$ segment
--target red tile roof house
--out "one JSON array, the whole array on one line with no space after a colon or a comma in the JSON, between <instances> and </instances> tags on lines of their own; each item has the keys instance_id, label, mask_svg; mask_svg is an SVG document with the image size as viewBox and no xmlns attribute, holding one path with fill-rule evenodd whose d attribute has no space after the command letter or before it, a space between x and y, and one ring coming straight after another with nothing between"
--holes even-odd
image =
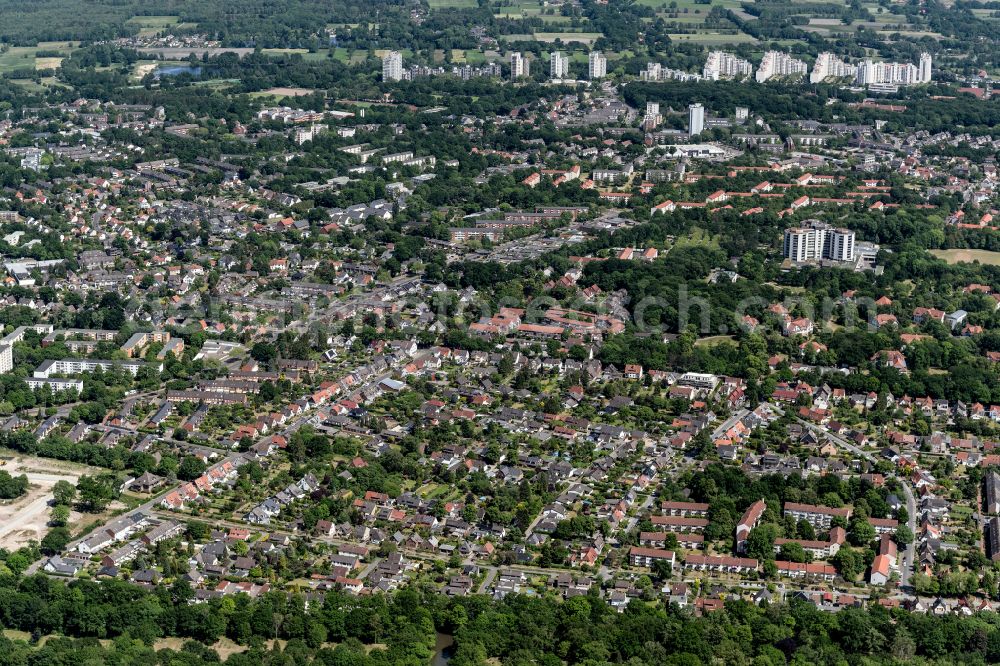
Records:
<instances>
[{"instance_id":1,"label":"red tile roof house","mask_svg":"<svg viewBox=\"0 0 1000 666\"><path fill-rule=\"evenodd\" d=\"M793 516L797 520L805 520L818 529L828 529L830 526L834 517L841 517L845 519L849 519L851 514L851 508L836 508L789 502L785 502L784 507L784 514Z\"/></svg>"},{"instance_id":2,"label":"red tile roof house","mask_svg":"<svg viewBox=\"0 0 1000 666\"><path fill-rule=\"evenodd\" d=\"M735 529L735 543L737 553L742 553L746 551L747 544L747 540L752 529L756 527L760 520L766 508L765 500L761 499L751 505L742 516Z\"/></svg>"},{"instance_id":3,"label":"red tile roof house","mask_svg":"<svg viewBox=\"0 0 1000 666\"><path fill-rule=\"evenodd\" d=\"M674 551L634 546L630 549L629 556L629 561L632 566L650 567L656 561L666 561L673 567L677 563Z\"/></svg>"},{"instance_id":4,"label":"red tile roof house","mask_svg":"<svg viewBox=\"0 0 1000 666\"><path fill-rule=\"evenodd\" d=\"M709 522L707 518L680 516L652 516L650 519L653 525L675 532L701 532L708 526Z\"/></svg>"}]
</instances>

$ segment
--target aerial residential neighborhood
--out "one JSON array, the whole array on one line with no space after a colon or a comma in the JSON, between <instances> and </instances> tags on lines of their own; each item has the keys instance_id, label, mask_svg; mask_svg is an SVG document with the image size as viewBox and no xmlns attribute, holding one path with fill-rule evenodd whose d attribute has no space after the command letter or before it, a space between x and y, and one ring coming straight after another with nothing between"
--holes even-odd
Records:
<instances>
[{"instance_id":1,"label":"aerial residential neighborhood","mask_svg":"<svg viewBox=\"0 0 1000 666\"><path fill-rule=\"evenodd\" d=\"M0 662L7 663L298 663L359 664L986 663L1000 659L1000 280L997 61L997 9L987 3L886 2L830 3L540 1L325 2L0 0Z\"/></svg>"}]
</instances>

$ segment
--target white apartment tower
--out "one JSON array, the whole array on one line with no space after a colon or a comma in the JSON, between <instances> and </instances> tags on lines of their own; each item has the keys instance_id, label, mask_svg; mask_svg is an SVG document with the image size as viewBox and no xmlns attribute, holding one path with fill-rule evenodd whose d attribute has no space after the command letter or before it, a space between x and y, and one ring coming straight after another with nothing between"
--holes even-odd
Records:
<instances>
[{"instance_id":1,"label":"white apartment tower","mask_svg":"<svg viewBox=\"0 0 1000 666\"><path fill-rule=\"evenodd\" d=\"M775 77L787 77L807 74L808 69L806 63L793 57L789 54L776 51L767 51L755 76L757 82L763 82Z\"/></svg>"},{"instance_id":2,"label":"white apartment tower","mask_svg":"<svg viewBox=\"0 0 1000 666\"><path fill-rule=\"evenodd\" d=\"M660 106L658 102L652 102L646 101L646 107L645 114L642 125L645 130L649 131L656 128L660 123L662 119L660 113Z\"/></svg>"},{"instance_id":3,"label":"white apartment tower","mask_svg":"<svg viewBox=\"0 0 1000 666\"><path fill-rule=\"evenodd\" d=\"M569 58L564 55L561 51L555 51L550 54L550 77L556 80L560 80L568 78L569 68Z\"/></svg>"},{"instance_id":4,"label":"white apartment tower","mask_svg":"<svg viewBox=\"0 0 1000 666\"><path fill-rule=\"evenodd\" d=\"M589 78L592 80L596 80L606 76L607 70L607 59L598 51L594 51L589 54Z\"/></svg>"},{"instance_id":5,"label":"white apartment tower","mask_svg":"<svg viewBox=\"0 0 1000 666\"><path fill-rule=\"evenodd\" d=\"M396 51L391 51L382 58L382 81L399 81L403 78L402 55Z\"/></svg>"},{"instance_id":6,"label":"white apartment tower","mask_svg":"<svg viewBox=\"0 0 1000 666\"><path fill-rule=\"evenodd\" d=\"M829 78L854 78L857 74L857 67L849 64L845 62L832 53L828 52L824 52L819 54L811 72L810 79L810 83L820 83Z\"/></svg>"},{"instance_id":7,"label":"white apartment tower","mask_svg":"<svg viewBox=\"0 0 1000 666\"><path fill-rule=\"evenodd\" d=\"M749 76L752 72L753 68L750 62L731 53L720 51L713 51L708 54L703 70L703 78L710 80L717 80L721 78L743 78Z\"/></svg>"},{"instance_id":8,"label":"white apartment tower","mask_svg":"<svg viewBox=\"0 0 1000 666\"><path fill-rule=\"evenodd\" d=\"M512 80L519 78L530 76L530 62L523 56L521 52L515 52L510 55L511 77Z\"/></svg>"},{"instance_id":9,"label":"white apartment tower","mask_svg":"<svg viewBox=\"0 0 1000 666\"><path fill-rule=\"evenodd\" d=\"M705 125L704 116L704 107L699 103L689 105L688 134L692 137L700 135L703 130Z\"/></svg>"},{"instance_id":10,"label":"white apartment tower","mask_svg":"<svg viewBox=\"0 0 1000 666\"><path fill-rule=\"evenodd\" d=\"M810 220L805 226L786 229L784 233L783 256L797 263L824 259L847 262L855 260L855 233L845 228L836 228L816 220Z\"/></svg>"},{"instance_id":11,"label":"white apartment tower","mask_svg":"<svg viewBox=\"0 0 1000 666\"><path fill-rule=\"evenodd\" d=\"M932 59L930 53L924 52L920 55L918 68L919 72L918 77L920 83L930 83L932 80Z\"/></svg>"},{"instance_id":12,"label":"white apartment tower","mask_svg":"<svg viewBox=\"0 0 1000 666\"><path fill-rule=\"evenodd\" d=\"M922 52L918 66L911 63L883 62L875 62L869 59L862 61L858 67L855 82L859 85L912 85L930 83L932 79L932 62L930 54Z\"/></svg>"}]
</instances>

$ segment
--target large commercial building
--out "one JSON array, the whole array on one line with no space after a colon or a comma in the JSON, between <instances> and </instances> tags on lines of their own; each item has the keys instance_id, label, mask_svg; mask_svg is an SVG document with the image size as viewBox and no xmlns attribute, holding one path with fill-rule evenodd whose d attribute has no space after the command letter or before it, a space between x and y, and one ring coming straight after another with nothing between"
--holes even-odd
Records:
<instances>
[{"instance_id":1,"label":"large commercial building","mask_svg":"<svg viewBox=\"0 0 1000 666\"><path fill-rule=\"evenodd\" d=\"M382 81L401 81L403 77L402 54L396 51L391 51L384 56L382 60Z\"/></svg>"},{"instance_id":2,"label":"large commercial building","mask_svg":"<svg viewBox=\"0 0 1000 666\"><path fill-rule=\"evenodd\" d=\"M511 78L512 80L530 76L530 62L523 56L521 52L515 52L510 55Z\"/></svg>"},{"instance_id":3,"label":"large commercial building","mask_svg":"<svg viewBox=\"0 0 1000 666\"><path fill-rule=\"evenodd\" d=\"M746 78L752 73L752 66L750 62L731 53L720 51L712 51L708 56L703 69L703 77L710 80L717 80L721 78Z\"/></svg>"},{"instance_id":4,"label":"large commercial building","mask_svg":"<svg viewBox=\"0 0 1000 666\"><path fill-rule=\"evenodd\" d=\"M600 51L594 51L589 54L589 80L596 80L606 76L607 70L607 62L606 57L602 55Z\"/></svg>"},{"instance_id":5,"label":"large commercial building","mask_svg":"<svg viewBox=\"0 0 1000 666\"><path fill-rule=\"evenodd\" d=\"M560 51L555 51L550 54L550 77L556 80L560 80L568 78L569 70L569 58Z\"/></svg>"},{"instance_id":6,"label":"large commercial building","mask_svg":"<svg viewBox=\"0 0 1000 666\"><path fill-rule=\"evenodd\" d=\"M814 64L810 77L810 83L818 83L822 82L828 78L849 78L853 79L857 74L857 66L847 63L832 53L828 52L824 52L819 54Z\"/></svg>"},{"instance_id":7,"label":"large commercial building","mask_svg":"<svg viewBox=\"0 0 1000 666\"><path fill-rule=\"evenodd\" d=\"M785 258L797 263L810 261L827 260L850 262L855 260L855 233L845 228L836 228L816 220L810 220L805 226L786 229L784 235L783 254Z\"/></svg>"},{"instance_id":8,"label":"large commercial building","mask_svg":"<svg viewBox=\"0 0 1000 666\"><path fill-rule=\"evenodd\" d=\"M786 77L804 75L808 70L806 63L793 57L789 54L776 51L767 51L755 76L757 82L764 82L773 77Z\"/></svg>"},{"instance_id":9,"label":"large commercial building","mask_svg":"<svg viewBox=\"0 0 1000 666\"><path fill-rule=\"evenodd\" d=\"M699 103L689 105L688 133L690 137L698 136L703 131L705 126L704 107Z\"/></svg>"}]
</instances>

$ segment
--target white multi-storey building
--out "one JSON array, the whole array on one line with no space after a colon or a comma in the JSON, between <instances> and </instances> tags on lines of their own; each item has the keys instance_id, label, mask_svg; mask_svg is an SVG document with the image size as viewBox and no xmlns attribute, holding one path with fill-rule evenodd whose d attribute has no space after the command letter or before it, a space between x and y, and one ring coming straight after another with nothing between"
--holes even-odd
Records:
<instances>
[{"instance_id":1,"label":"white multi-storey building","mask_svg":"<svg viewBox=\"0 0 1000 666\"><path fill-rule=\"evenodd\" d=\"M658 102L651 102L647 101L646 106L645 115L643 121L643 126L647 131L653 129L659 125L662 119L660 112L660 106Z\"/></svg>"},{"instance_id":2,"label":"white multi-storey building","mask_svg":"<svg viewBox=\"0 0 1000 666\"><path fill-rule=\"evenodd\" d=\"M857 67L847 63L832 53L828 52L824 52L819 54L814 64L810 77L810 83L820 83L829 78L854 78L857 74Z\"/></svg>"},{"instance_id":3,"label":"white multi-storey building","mask_svg":"<svg viewBox=\"0 0 1000 666\"><path fill-rule=\"evenodd\" d=\"M869 59L862 61L858 67L855 82L859 85L913 85L930 83L932 79L932 62L931 57L927 52L920 55L919 64L888 62L875 62Z\"/></svg>"},{"instance_id":4,"label":"white multi-storey building","mask_svg":"<svg viewBox=\"0 0 1000 666\"><path fill-rule=\"evenodd\" d=\"M521 52L515 52L510 55L511 77L512 80L530 76L530 62L523 56Z\"/></svg>"},{"instance_id":5,"label":"white multi-storey building","mask_svg":"<svg viewBox=\"0 0 1000 666\"><path fill-rule=\"evenodd\" d=\"M384 56L382 60L382 81L399 81L403 79L403 75L402 54L396 51L391 51Z\"/></svg>"},{"instance_id":6,"label":"white multi-storey building","mask_svg":"<svg viewBox=\"0 0 1000 666\"><path fill-rule=\"evenodd\" d=\"M665 67L659 63L652 62L648 62L646 69L640 72L640 79L646 81L664 81L668 80L689 81L699 81L704 78L700 75Z\"/></svg>"},{"instance_id":7,"label":"white multi-storey building","mask_svg":"<svg viewBox=\"0 0 1000 666\"><path fill-rule=\"evenodd\" d=\"M141 368L148 364L142 361L132 360L120 360L76 359L70 358L68 359L51 359L43 361L36 369L33 374L33 378L49 378L55 375L73 375L88 372L93 372L98 369L109 371L117 366L135 376Z\"/></svg>"},{"instance_id":8,"label":"white multi-storey building","mask_svg":"<svg viewBox=\"0 0 1000 666\"><path fill-rule=\"evenodd\" d=\"M698 136L703 131L705 126L704 113L704 108L700 103L696 103L689 106L688 132L690 137Z\"/></svg>"},{"instance_id":9,"label":"white multi-storey building","mask_svg":"<svg viewBox=\"0 0 1000 666\"><path fill-rule=\"evenodd\" d=\"M560 80L568 78L569 68L569 58L560 51L555 51L550 54L550 77L555 80Z\"/></svg>"},{"instance_id":10,"label":"white multi-storey building","mask_svg":"<svg viewBox=\"0 0 1000 666\"><path fill-rule=\"evenodd\" d=\"M731 53L720 51L711 51L708 56L703 69L703 78L711 80L717 80L721 78L744 78L749 76L753 69L750 62Z\"/></svg>"},{"instance_id":11,"label":"white multi-storey building","mask_svg":"<svg viewBox=\"0 0 1000 666\"><path fill-rule=\"evenodd\" d=\"M930 54L926 52L920 54L918 69L918 78L921 83L930 83L932 80L932 59Z\"/></svg>"},{"instance_id":12,"label":"white multi-storey building","mask_svg":"<svg viewBox=\"0 0 1000 666\"><path fill-rule=\"evenodd\" d=\"M808 69L806 63L786 53L775 51L767 51L755 76L757 82L764 82L773 77L787 77L807 74Z\"/></svg>"},{"instance_id":13,"label":"white multi-storey building","mask_svg":"<svg viewBox=\"0 0 1000 666\"><path fill-rule=\"evenodd\" d=\"M606 76L607 70L607 62L606 57L602 55L600 51L594 51L589 54L589 78L592 80L596 80Z\"/></svg>"},{"instance_id":14,"label":"white multi-storey building","mask_svg":"<svg viewBox=\"0 0 1000 666\"><path fill-rule=\"evenodd\" d=\"M783 256L797 263L824 259L836 261L850 262L855 260L855 233L845 228L836 228L816 220L810 220L805 226L786 229L784 235Z\"/></svg>"}]
</instances>

